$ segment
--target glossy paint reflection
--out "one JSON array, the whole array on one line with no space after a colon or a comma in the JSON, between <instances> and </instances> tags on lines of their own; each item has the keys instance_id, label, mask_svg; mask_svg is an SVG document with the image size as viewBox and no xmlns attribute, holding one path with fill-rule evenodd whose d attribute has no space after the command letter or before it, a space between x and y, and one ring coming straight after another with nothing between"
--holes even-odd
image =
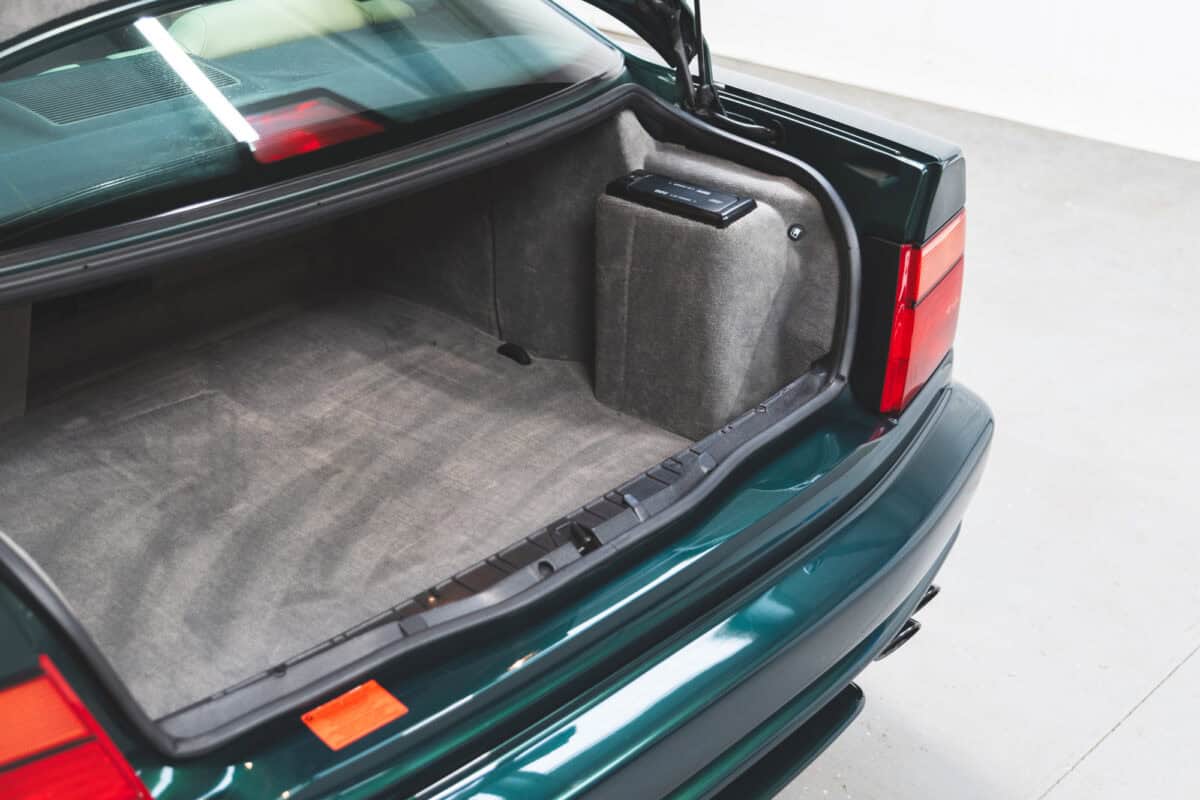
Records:
<instances>
[{"instance_id":1,"label":"glossy paint reflection","mask_svg":"<svg viewBox=\"0 0 1200 800\"><path fill-rule=\"evenodd\" d=\"M903 426L877 437L878 419L862 414L847 396L814 419L809 434L800 433L723 494L691 528L663 538L669 542L585 596L490 636L487 647L450 651L427 667L382 670L376 679L409 706L411 714L337 754L328 750L295 720L282 719L253 745L178 765L155 797L195 799L222 783L231 764L236 766L232 780L214 798L309 797L369 798L392 788L589 672L629 665L567 716L515 753L492 752L477 775L468 766L431 790L448 797L459 791L506 797L538 796L547 786L564 791L600 779L704 706L722 688L750 674L823 617L855 587L892 559L944 491L946 476L956 471L986 418L968 394L954 391L947 420L950 430L931 452L929 468L906 475L875 507L869 524L856 525L782 562L768 557L807 526L854 499L850 493L878 478L891 444L908 435ZM704 595L712 596L726 573L764 557L776 573L760 579L761 591L728 602L729 612L685 633L669 624ZM646 633L658 629L654 643L675 634L678 648L648 657ZM252 757L253 771L241 766ZM148 785L160 785L146 772Z\"/></svg>"}]
</instances>

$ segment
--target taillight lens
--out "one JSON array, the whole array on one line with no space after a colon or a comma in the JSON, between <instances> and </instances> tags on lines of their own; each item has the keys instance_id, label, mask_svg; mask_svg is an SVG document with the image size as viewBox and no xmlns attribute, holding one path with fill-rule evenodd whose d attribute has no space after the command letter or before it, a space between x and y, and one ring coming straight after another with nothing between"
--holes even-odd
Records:
<instances>
[{"instance_id":1,"label":"taillight lens","mask_svg":"<svg viewBox=\"0 0 1200 800\"><path fill-rule=\"evenodd\" d=\"M961 212L920 247L905 245L901 250L892 327L882 391L880 410L886 413L901 412L926 382L951 348L956 330L962 288L965 236L965 212Z\"/></svg>"},{"instance_id":2,"label":"taillight lens","mask_svg":"<svg viewBox=\"0 0 1200 800\"><path fill-rule=\"evenodd\" d=\"M245 115L246 120L260 137L252 146L253 157L260 163L267 164L310 153L335 145L384 132L383 125L356 112L331 99L321 97Z\"/></svg>"},{"instance_id":3,"label":"taillight lens","mask_svg":"<svg viewBox=\"0 0 1200 800\"><path fill-rule=\"evenodd\" d=\"M149 793L118 749L66 682L47 656L39 658L42 674L22 683L0 690L0 798L7 800L127 800L149 797Z\"/></svg>"}]
</instances>

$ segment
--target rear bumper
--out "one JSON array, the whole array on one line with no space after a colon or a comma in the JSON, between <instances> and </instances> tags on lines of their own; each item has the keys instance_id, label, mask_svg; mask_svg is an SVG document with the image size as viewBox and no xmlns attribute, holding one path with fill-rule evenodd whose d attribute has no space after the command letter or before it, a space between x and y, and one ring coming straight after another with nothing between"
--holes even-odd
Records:
<instances>
[{"instance_id":1,"label":"rear bumper","mask_svg":"<svg viewBox=\"0 0 1200 800\"><path fill-rule=\"evenodd\" d=\"M952 384L942 389L901 458L857 505L808 546L696 624L672 638L549 723L531 730L424 795L430 797L523 797L568 796L614 797L713 796L742 776L740 788L773 786L817 754L857 712L851 681L888 644L915 607L954 543L966 506L980 477L992 433L992 418L985 404L966 388ZM770 758L785 743L790 759Z\"/></svg>"}]
</instances>

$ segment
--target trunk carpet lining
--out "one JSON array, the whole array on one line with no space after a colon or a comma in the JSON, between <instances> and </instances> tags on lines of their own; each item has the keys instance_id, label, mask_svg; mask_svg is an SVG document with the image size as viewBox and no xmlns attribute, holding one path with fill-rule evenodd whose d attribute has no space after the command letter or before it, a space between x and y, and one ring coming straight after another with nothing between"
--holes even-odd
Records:
<instances>
[{"instance_id":1,"label":"trunk carpet lining","mask_svg":"<svg viewBox=\"0 0 1200 800\"><path fill-rule=\"evenodd\" d=\"M598 403L584 364L540 359L526 367L496 353L497 340L452 318L392 296L355 290L318 306L275 313L137 364L65 393L22 419L0 426L0 526L47 570L149 714L157 717L265 669L468 567L686 446L687 440Z\"/></svg>"}]
</instances>

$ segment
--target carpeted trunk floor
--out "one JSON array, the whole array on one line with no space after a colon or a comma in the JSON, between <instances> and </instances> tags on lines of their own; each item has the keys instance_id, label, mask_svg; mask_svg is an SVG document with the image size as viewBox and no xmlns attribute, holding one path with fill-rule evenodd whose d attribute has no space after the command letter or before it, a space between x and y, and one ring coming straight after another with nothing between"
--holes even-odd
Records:
<instances>
[{"instance_id":1,"label":"carpeted trunk floor","mask_svg":"<svg viewBox=\"0 0 1200 800\"><path fill-rule=\"evenodd\" d=\"M68 392L0 429L0 527L31 554L52 577L147 711L156 717L254 674L450 576L686 446L686 440L599 404L582 364L540 360L523 367L496 353L497 341L456 320L388 295L356 291L324 306L280 312L165 353Z\"/></svg>"}]
</instances>

